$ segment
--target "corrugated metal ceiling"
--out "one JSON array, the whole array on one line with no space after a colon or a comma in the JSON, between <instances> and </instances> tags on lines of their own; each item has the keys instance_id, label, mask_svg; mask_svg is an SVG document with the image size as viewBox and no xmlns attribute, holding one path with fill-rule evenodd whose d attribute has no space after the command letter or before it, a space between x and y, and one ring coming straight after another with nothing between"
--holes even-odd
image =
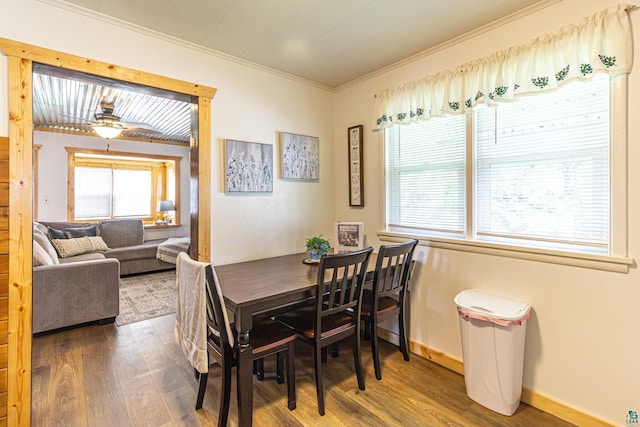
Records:
<instances>
[{"instance_id":1,"label":"corrugated metal ceiling","mask_svg":"<svg viewBox=\"0 0 640 427\"><path fill-rule=\"evenodd\" d=\"M34 128L40 130L58 131L74 133L84 133L97 136L91 126L96 120L95 114L101 112L100 105L101 101L109 101L114 103L114 113L128 130L123 131L120 138L149 141L190 143L191 115L190 102L183 100L179 94L168 94L166 98L149 93L155 91L141 89L136 91L135 85L110 85L104 79L70 72L68 78L60 75L60 70L42 66L34 67L33 82L33 112Z\"/></svg>"}]
</instances>

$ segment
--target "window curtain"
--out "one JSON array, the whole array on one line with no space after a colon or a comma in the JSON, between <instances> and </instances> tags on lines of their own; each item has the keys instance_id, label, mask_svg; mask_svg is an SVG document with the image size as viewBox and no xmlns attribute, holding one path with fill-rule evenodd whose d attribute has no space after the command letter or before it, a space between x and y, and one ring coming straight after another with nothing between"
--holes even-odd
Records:
<instances>
[{"instance_id":1,"label":"window curtain","mask_svg":"<svg viewBox=\"0 0 640 427\"><path fill-rule=\"evenodd\" d=\"M631 72L633 57L632 37L627 10L632 10L628 4L622 4L597 13L576 24L566 26L554 33L545 34L526 44L512 47L485 57L473 60L451 70L445 70L433 76L428 76L395 88L385 90L376 95L373 129L378 130L395 125L428 120L432 116L451 114L460 114L480 103L490 104L494 102L512 100L520 95L554 89L566 82L581 79L588 79L595 73L623 74Z\"/></svg>"}]
</instances>

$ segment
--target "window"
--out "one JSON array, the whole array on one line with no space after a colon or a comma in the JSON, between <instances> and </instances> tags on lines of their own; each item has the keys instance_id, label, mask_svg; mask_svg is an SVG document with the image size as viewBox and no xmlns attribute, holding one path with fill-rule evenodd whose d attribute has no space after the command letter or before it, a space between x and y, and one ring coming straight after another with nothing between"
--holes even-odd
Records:
<instances>
[{"instance_id":1,"label":"window","mask_svg":"<svg viewBox=\"0 0 640 427\"><path fill-rule=\"evenodd\" d=\"M478 107L475 114L476 146L476 216L475 229L477 237L490 240L532 240L529 244L607 253L609 238L609 78L603 74L596 79L567 85L560 90L539 95L520 98L519 102L500 105L496 108Z\"/></svg>"},{"instance_id":2,"label":"window","mask_svg":"<svg viewBox=\"0 0 640 427\"><path fill-rule=\"evenodd\" d=\"M152 216L152 168L144 170L80 166L76 166L75 171L75 197L74 204L76 220L86 220L106 218L137 217L146 218Z\"/></svg>"},{"instance_id":3,"label":"window","mask_svg":"<svg viewBox=\"0 0 640 427\"><path fill-rule=\"evenodd\" d=\"M75 195L74 206L75 214L74 219L107 218L111 217L112 174L110 168L86 167L75 167Z\"/></svg>"},{"instance_id":4,"label":"window","mask_svg":"<svg viewBox=\"0 0 640 427\"><path fill-rule=\"evenodd\" d=\"M174 223L179 224L179 198L177 193L179 174L178 170L180 158L155 155L134 155L130 153L108 153L68 148L70 158L69 165L69 182L74 183L69 189L69 221L87 221L114 218L139 218L148 223L161 219L163 213L158 211L159 200L173 200L176 207Z\"/></svg>"},{"instance_id":5,"label":"window","mask_svg":"<svg viewBox=\"0 0 640 427\"><path fill-rule=\"evenodd\" d=\"M466 122L464 116L452 116L408 126L396 126L387 130L386 158L387 162L387 209L388 227L397 231L419 230L436 234L450 234L462 236L465 230L465 168Z\"/></svg>"},{"instance_id":6,"label":"window","mask_svg":"<svg viewBox=\"0 0 640 427\"><path fill-rule=\"evenodd\" d=\"M387 231L459 238L472 241L608 255L612 253L611 212L623 207L611 202L621 198L610 193L616 191L612 179L616 167L625 168L620 162L612 164L612 109L624 110L623 102L610 106L610 89L615 86L608 75L598 74L590 81L569 83L558 90L537 95L520 97L518 101L490 106L479 105L469 117L449 116L407 126L396 126L386 130L386 179Z\"/></svg>"}]
</instances>

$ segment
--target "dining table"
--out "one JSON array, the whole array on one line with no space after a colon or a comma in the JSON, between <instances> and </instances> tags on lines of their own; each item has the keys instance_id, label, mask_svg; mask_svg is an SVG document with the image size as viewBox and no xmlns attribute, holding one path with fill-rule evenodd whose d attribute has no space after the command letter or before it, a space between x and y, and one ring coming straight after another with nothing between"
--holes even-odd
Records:
<instances>
[{"instance_id":1,"label":"dining table","mask_svg":"<svg viewBox=\"0 0 640 427\"><path fill-rule=\"evenodd\" d=\"M308 263L307 252L253 260L214 267L221 289L227 310L233 314L237 343L237 374L238 426L252 426L253 390L253 362L251 342L251 330L255 319L276 315L311 303L315 297L318 272L318 264ZM371 272L375 269L376 257L374 252L369 260L367 271Z\"/></svg>"}]
</instances>

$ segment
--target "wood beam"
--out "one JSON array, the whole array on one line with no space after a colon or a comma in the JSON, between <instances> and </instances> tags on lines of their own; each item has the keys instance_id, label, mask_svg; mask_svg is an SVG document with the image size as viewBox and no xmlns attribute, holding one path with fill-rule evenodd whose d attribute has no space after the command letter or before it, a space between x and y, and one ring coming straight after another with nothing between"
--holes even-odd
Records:
<instances>
[{"instance_id":1,"label":"wood beam","mask_svg":"<svg viewBox=\"0 0 640 427\"><path fill-rule=\"evenodd\" d=\"M8 330L8 386L7 405L8 425L30 426L32 315L32 156L33 149L32 132L32 60L12 56L8 58L9 70L9 157L10 161L9 176L9 203L10 207L9 224L9 307Z\"/></svg>"},{"instance_id":2,"label":"wood beam","mask_svg":"<svg viewBox=\"0 0 640 427\"><path fill-rule=\"evenodd\" d=\"M131 83L135 83L194 96L213 99L217 89L132 69L78 56L72 55L18 42L0 37L0 47L5 55L28 59L35 62L113 79Z\"/></svg>"},{"instance_id":3,"label":"wood beam","mask_svg":"<svg viewBox=\"0 0 640 427\"><path fill-rule=\"evenodd\" d=\"M211 230L210 226L211 220L211 203L210 199L211 191L211 169L210 165L211 135L211 131L210 127L211 121L211 99L200 97L198 101L198 153L197 173L199 190L197 195L198 201L198 260L206 262L210 262L210 242ZM209 153L209 157L203 157L203 153Z\"/></svg>"}]
</instances>

